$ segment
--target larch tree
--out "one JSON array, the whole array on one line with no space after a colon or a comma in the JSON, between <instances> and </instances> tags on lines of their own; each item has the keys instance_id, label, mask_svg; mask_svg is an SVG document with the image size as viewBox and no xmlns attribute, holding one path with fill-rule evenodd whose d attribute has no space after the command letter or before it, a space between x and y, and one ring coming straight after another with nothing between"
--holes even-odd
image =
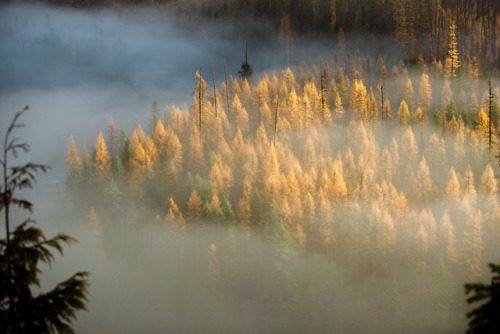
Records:
<instances>
[{"instance_id":1,"label":"larch tree","mask_svg":"<svg viewBox=\"0 0 500 334\"><path fill-rule=\"evenodd\" d=\"M195 189L193 189L187 203L187 213L190 218L194 221L198 221L201 215L202 209L202 204L203 204L202 200Z\"/></svg>"},{"instance_id":2,"label":"larch tree","mask_svg":"<svg viewBox=\"0 0 500 334\"><path fill-rule=\"evenodd\" d=\"M363 82L359 80L355 80L352 87L351 91L351 95L350 106L352 109L356 120L363 119L366 114L366 101L367 93L366 88L363 83Z\"/></svg>"},{"instance_id":3,"label":"larch tree","mask_svg":"<svg viewBox=\"0 0 500 334\"><path fill-rule=\"evenodd\" d=\"M368 96L366 101L367 105L366 110L367 108L367 119L372 122L378 120L379 116L379 111L374 94L372 88L370 88Z\"/></svg>"},{"instance_id":4,"label":"larch tree","mask_svg":"<svg viewBox=\"0 0 500 334\"><path fill-rule=\"evenodd\" d=\"M482 175L480 188L483 192L489 196L494 196L498 192L498 188L497 181L492 168L490 164L488 163Z\"/></svg>"},{"instance_id":5,"label":"larch tree","mask_svg":"<svg viewBox=\"0 0 500 334\"><path fill-rule=\"evenodd\" d=\"M460 65L459 54L457 45L456 30L456 26L454 20L450 20L450 23L448 28L447 45L447 56L445 64L446 72L447 77L456 77L456 71Z\"/></svg>"},{"instance_id":6,"label":"larch tree","mask_svg":"<svg viewBox=\"0 0 500 334\"><path fill-rule=\"evenodd\" d=\"M376 70L377 77L383 88L383 86L388 76L387 74L387 70L385 65L381 54L379 53L377 61L377 65Z\"/></svg>"},{"instance_id":7,"label":"larch tree","mask_svg":"<svg viewBox=\"0 0 500 334\"><path fill-rule=\"evenodd\" d=\"M406 125L410 124L411 118L410 112L407 103L404 101L406 100L402 100L399 107L398 112L398 116L399 124L402 125Z\"/></svg>"},{"instance_id":8,"label":"larch tree","mask_svg":"<svg viewBox=\"0 0 500 334\"><path fill-rule=\"evenodd\" d=\"M119 143L119 137L114 121L112 117L109 118L107 129L107 139L106 143L108 150L111 164L111 168L114 172L115 168L116 159L118 155Z\"/></svg>"},{"instance_id":9,"label":"larch tree","mask_svg":"<svg viewBox=\"0 0 500 334\"><path fill-rule=\"evenodd\" d=\"M402 95L403 99L407 104L409 108L409 109L413 110L414 102L414 90L411 79L410 80L409 76L404 84Z\"/></svg>"},{"instance_id":10,"label":"larch tree","mask_svg":"<svg viewBox=\"0 0 500 334\"><path fill-rule=\"evenodd\" d=\"M453 167L452 166L449 173L448 182L445 189L445 191L446 197L451 201L458 202L460 199L461 193L460 184L458 180L458 178L455 171Z\"/></svg>"},{"instance_id":11,"label":"larch tree","mask_svg":"<svg viewBox=\"0 0 500 334\"><path fill-rule=\"evenodd\" d=\"M192 172L202 174L204 170L205 166L205 159L202 145L198 137L199 135L197 127L193 125L192 131L190 139L190 147L188 159L189 165L188 167Z\"/></svg>"},{"instance_id":12,"label":"larch tree","mask_svg":"<svg viewBox=\"0 0 500 334\"><path fill-rule=\"evenodd\" d=\"M418 106L422 108L423 112L426 114L431 110L432 102L432 92L431 87L429 83L428 75L424 73L422 75L418 93Z\"/></svg>"},{"instance_id":13,"label":"larch tree","mask_svg":"<svg viewBox=\"0 0 500 334\"><path fill-rule=\"evenodd\" d=\"M419 187L419 199L425 201L430 199L433 197L434 189L430 175L430 171L425 159L425 157L422 157L417 174L418 183Z\"/></svg>"},{"instance_id":14,"label":"larch tree","mask_svg":"<svg viewBox=\"0 0 500 334\"><path fill-rule=\"evenodd\" d=\"M472 210L466 223L462 244L462 256L466 265L467 276L470 281L479 281L482 277L482 260L484 248L482 226L482 213L478 210Z\"/></svg>"},{"instance_id":15,"label":"larch tree","mask_svg":"<svg viewBox=\"0 0 500 334\"><path fill-rule=\"evenodd\" d=\"M392 113L390 101L387 98L384 102L383 109L382 114L383 112L383 118L387 120L393 119L392 118Z\"/></svg>"},{"instance_id":16,"label":"larch tree","mask_svg":"<svg viewBox=\"0 0 500 334\"><path fill-rule=\"evenodd\" d=\"M236 216L240 225L246 230L249 231L252 216L251 211L252 187L250 179L246 174L243 181L243 196L239 201L237 207Z\"/></svg>"},{"instance_id":17,"label":"larch tree","mask_svg":"<svg viewBox=\"0 0 500 334\"><path fill-rule=\"evenodd\" d=\"M74 140L73 135L70 135L70 142L69 140L67 155L68 153L67 164L67 172L66 183L69 189L75 186L81 171L82 164L79 152Z\"/></svg>"},{"instance_id":18,"label":"larch tree","mask_svg":"<svg viewBox=\"0 0 500 334\"><path fill-rule=\"evenodd\" d=\"M463 182L462 181L463 191L464 195L470 197L468 198L475 199L476 197L476 192L474 184L474 177L471 166L469 164L466 170Z\"/></svg>"},{"instance_id":19,"label":"larch tree","mask_svg":"<svg viewBox=\"0 0 500 334\"><path fill-rule=\"evenodd\" d=\"M200 67L200 71L195 74L196 81L192 93L195 97L195 109L198 115L197 119L199 135L201 141L202 135L203 114L206 108L205 106L206 102L206 98L208 89L208 85L203 78L201 72L201 65Z\"/></svg>"},{"instance_id":20,"label":"larch tree","mask_svg":"<svg viewBox=\"0 0 500 334\"><path fill-rule=\"evenodd\" d=\"M338 91L337 92L334 101L333 119L336 120L340 120L342 117L344 113L344 109L342 104L342 100L340 95Z\"/></svg>"},{"instance_id":21,"label":"larch tree","mask_svg":"<svg viewBox=\"0 0 500 334\"><path fill-rule=\"evenodd\" d=\"M99 132L95 147L95 162L100 175L106 179L110 177L111 173L110 166L110 158L108 152L106 143L103 137L102 132Z\"/></svg>"},{"instance_id":22,"label":"larch tree","mask_svg":"<svg viewBox=\"0 0 500 334\"><path fill-rule=\"evenodd\" d=\"M443 258L449 263L456 264L458 263L458 253L456 247L456 240L455 235L454 226L451 221L450 217L446 209L445 210L442 217L440 223L440 233L439 231L441 241Z\"/></svg>"},{"instance_id":23,"label":"larch tree","mask_svg":"<svg viewBox=\"0 0 500 334\"><path fill-rule=\"evenodd\" d=\"M241 104L240 100L237 94L235 94L234 97L232 105L232 113L234 114L235 120L235 125L241 130L242 134L247 134L249 127L249 121L248 114L246 110Z\"/></svg>"}]
</instances>

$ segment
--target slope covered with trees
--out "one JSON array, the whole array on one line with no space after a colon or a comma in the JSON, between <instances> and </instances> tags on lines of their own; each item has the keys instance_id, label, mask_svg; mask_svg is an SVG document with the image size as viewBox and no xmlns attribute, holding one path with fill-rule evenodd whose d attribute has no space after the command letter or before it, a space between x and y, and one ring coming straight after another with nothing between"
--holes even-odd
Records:
<instances>
[{"instance_id":1,"label":"slope covered with trees","mask_svg":"<svg viewBox=\"0 0 500 334\"><path fill-rule=\"evenodd\" d=\"M476 63L464 61L458 66L466 69L460 78L452 75L458 69L448 69L438 61L408 68L402 61L392 67L389 75L382 56L378 57L376 68L371 70L369 58L362 58L358 51L352 60L349 55L341 65L338 55L322 63L319 71L314 65L300 64L294 72L288 68L280 73L264 74L257 80L230 78L228 86L223 82L219 89L211 89L199 71L194 78L193 99L190 110L168 105L159 118L157 102L153 103L150 128L146 130L137 122L130 136L122 129L119 136L114 122L111 118L105 134L100 133L93 147L78 149L72 137L68 149L68 192L85 212L89 210L113 225L144 206L151 212L140 219L167 225L185 235L210 226L220 227L230 233L210 246L207 265L212 267L207 284L216 290L239 282L233 274L222 275L220 270L236 270L229 258L240 251L231 246L231 234L243 232L247 241L264 239L287 250L276 258L290 285L302 276L295 276L292 258L313 252L330 258L333 265L349 271L348 277L373 277L377 281L390 277L395 285L384 287L383 293L400 295L402 290L418 291L419 296L411 305L424 312L425 324L441 330L457 330L450 315L457 297L451 292L459 290L463 281L478 281L484 278L487 263L494 260L498 253L500 207L498 202L496 130L498 126L497 99L499 88L479 77ZM410 309L410 302L391 298L392 302ZM355 307L362 307L363 301L354 298ZM330 288L314 285L318 292Z\"/></svg>"}]
</instances>

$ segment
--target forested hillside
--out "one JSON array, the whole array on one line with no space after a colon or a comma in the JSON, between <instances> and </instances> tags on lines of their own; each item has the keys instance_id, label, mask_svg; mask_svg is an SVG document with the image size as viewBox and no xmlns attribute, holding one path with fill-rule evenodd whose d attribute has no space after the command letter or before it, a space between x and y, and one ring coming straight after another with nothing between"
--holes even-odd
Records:
<instances>
[{"instance_id":1,"label":"forested hillside","mask_svg":"<svg viewBox=\"0 0 500 334\"><path fill-rule=\"evenodd\" d=\"M500 64L498 39L500 31L500 3L495 0L480 0L476 1L458 0L447 1L429 0L420 1L406 0L301 0L297 1L283 0L217 0L213 1L197 0L188 1L172 0L117 0L104 2L92 0L75 0L69 1L49 0L48 2L63 6L90 7L97 7L118 5L123 6L158 6L163 5L176 15L188 17L195 22L208 21L233 22L237 25L250 30L249 26L268 19L280 33L280 42L284 48L291 48L296 37L311 33L328 36L335 42L341 42L345 33L358 33L364 35L391 35L395 45L404 48L407 59L414 63L422 62L421 58L429 62L434 58L444 61L451 21L456 25L459 38L459 52L465 57L476 57L483 67L499 69Z\"/></svg>"},{"instance_id":2,"label":"forested hillside","mask_svg":"<svg viewBox=\"0 0 500 334\"><path fill-rule=\"evenodd\" d=\"M187 234L206 226L224 227L231 234L243 232L248 240L264 238L298 256L306 250L325 255L356 276L373 275L377 281L388 276L399 286L421 292L424 298L414 301L419 309L427 309L426 303L438 303L440 328L454 328L448 317L454 301L455 278L476 282L482 278L488 262L496 260L500 230L500 209L498 201L496 129L498 125L497 97L500 89L481 77L475 62L463 62L464 74L457 78L453 69L436 62L407 69L402 61L388 71L380 55L373 70L368 58L362 59L358 53L341 65L337 57L323 62L319 69L302 63L293 73L290 69L253 79L231 77L218 88L197 71L193 81L193 101L189 110L167 105L163 111L154 101L148 125L137 124L129 136L125 130L118 131L112 118L99 135L94 147L78 149L72 137L68 149L68 191L90 214L92 224L99 230L99 216L110 225L145 207L152 213L143 217ZM225 257L239 251L225 241L218 241L227 247L217 247L217 256ZM234 283L232 274L220 275L211 284L222 286ZM282 265L287 273L294 266L287 259ZM217 270L231 270L232 264L223 262ZM422 279L402 282L408 275ZM430 308L425 317L435 317Z\"/></svg>"}]
</instances>

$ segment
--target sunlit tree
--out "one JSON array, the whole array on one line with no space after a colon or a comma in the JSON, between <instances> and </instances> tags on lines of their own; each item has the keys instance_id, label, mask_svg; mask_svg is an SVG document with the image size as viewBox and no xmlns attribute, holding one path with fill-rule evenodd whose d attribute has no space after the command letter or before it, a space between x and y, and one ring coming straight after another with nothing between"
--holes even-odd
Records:
<instances>
[{"instance_id":1,"label":"sunlit tree","mask_svg":"<svg viewBox=\"0 0 500 334\"><path fill-rule=\"evenodd\" d=\"M68 153L67 164L67 173L66 182L68 187L71 188L75 185L77 181L81 171L81 166L82 164L79 152L77 148L74 140L73 135L70 135L70 142L69 140L67 155Z\"/></svg>"},{"instance_id":2,"label":"sunlit tree","mask_svg":"<svg viewBox=\"0 0 500 334\"><path fill-rule=\"evenodd\" d=\"M107 146L105 142L103 137L102 132L99 132L95 147L95 162L100 175L106 179L110 177L111 170L110 169L110 158L108 153Z\"/></svg>"}]
</instances>

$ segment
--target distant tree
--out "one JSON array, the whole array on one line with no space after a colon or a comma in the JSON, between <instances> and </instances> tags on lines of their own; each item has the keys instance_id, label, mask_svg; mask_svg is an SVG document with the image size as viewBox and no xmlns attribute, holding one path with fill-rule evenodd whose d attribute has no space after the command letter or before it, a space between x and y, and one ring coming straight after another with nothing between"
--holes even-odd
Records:
<instances>
[{"instance_id":1,"label":"distant tree","mask_svg":"<svg viewBox=\"0 0 500 334\"><path fill-rule=\"evenodd\" d=\"M443 258L445 259L447 263L451 263L455 264L458 263L458 255L456 247L456 241L455 237L454 226L451 222L449 215L446 208L441 219L440 230L440 237L441 241Z\"/></svg>"},{"instance_id":2,"label":"distant tree","mask_svg":"<svg viewBox=\"0 0 500 334\"><path fill-rule=\"evenodd\" d=\"M103 137L102 132L100 132L97 139L95 147L95 162L100 175L106 179L110 177L111 170L110 167L110 159L106 144Z\"/></svg>"},{"instance_id":3,"label":"distant tree","mask_svg":"<svg viewBox=\"0 0 500 334\"><path fill-rule=\"evenodd\" d=\"M449 77L456 77L456 71L460 65L459 54L457 46L456 30L456 26L454 20L450 20L450 22L447 39L447 57L445 62L446 74Z\"/></svg>"},{"instance_id":4,"label":"distant tree","mask_svg":"<svg viewBox=\"0 0 500 334\"><path fill-rule=\"evenodd\" d=\"M114 122L112 118L112 117L109 118L107 129L107 138L106 144L108 149L111 165L111 169L114 170L116 159L118 155L119 143L119 138L117 130Z\"/></svg>"},{"instance_id":5,"label":"distant tree","mask_svg":"<svg viewBox=\"0 0 500 334\"><path fill-rule=\"evenodd\" d=\"M355 80L351 90L351 96L350 105L354 113L355 119L363 119L366 113L366 101L367 93L366 88L363 83L363 82L359 80Z\"/></svg>"},{"instance_id":6,"label":"distant tree","mask_svg":"<svg viewBox=\"0 0 500 334\"><path fill-rule=\"evenodd\" d=\"M249 230L251 221L251 209L252 189L252 185L249 178L245 175L243 182L243 195L239 202L237 207L236 216L239 222L244 229Z\"/></svg>"},{"instance_id":7,"label":"distant tree","mask_svg":"<svg viewBox=\"0 0 500 334\"><path fill-rule=\"evenodd\" d=\"M419 88L418 95L418 106L420 106L424 112L424 113L428 113L430 111L432 104L432 92L431 87L428 80L428 75L424 73L423 72Z\"/></svg>"},{"instance_id":8,"label":"distant tree","mask_svg":"<svg viewBox=\"0 0 500 334\"><path fill-rule=\"evenodd\" d=\"M343 107L341 98L339 92L337 91L334 101L333 119L337 120L341 119L344 113L344 109Z\"/></svg>"},{"instance_id":9,"label":"distant tree","mask_svg":"<svg viewBox=\"0 0 500 334\"><path fill-rule=\"evenodd\" d=\"M232 112L235 116L235 125L241 129L242 133L247 134L247 133L249 129L249 121L248 114L245 108L243 107L237 94L235 94L234 97L232 105Z\"/></svg>"},{"instance_id":10,"label":"distant tree","mask_svg":"<svg viewBox=\"0 0 500 334\"><path fill-rule=\"evenodd\" d=\"M383 85L387 78L387 70L385 65L381 54L379 53L377 61L377 64L376 71L379 82Z\"/></svg>"},{"instance_id":11,"label":"distant tree","mask_svg":"<svg viewBox=\"0 0 500 334\"><path fill-rule=\"evenodd\" d=\"M77 148L74 140L73 135L70 135L70 140L68 146L67 170L66 183L69 189L73 187L77 181L81 171L81 167L82 163L81 161L79 152Z\"/></svg>"},{"instance_id":12,"label":"distant tree","mask_svg":"<svg viewBox=\"0 0 500 334\"><path fill-rule=\"evenodd\" d=\"M482 222L482 215L480 210L472 210L468 218L465 226L462 244L462 258L466 265L467 279L475 281L481 279L483 272L482 265L482 261L484 249Z\"/></svg>"},{"instance_id":13,"label":"distant tree","mask_svg":"<svg viewBox=\"0 0 500 334\"><path fill-rule=\"evenodd\" d=\"M496 333L500 332L500 264L496 264L490 263L489 266L492 273L491 284L487 285L482 283L466 283L464 286L466 295L472 294L473 295L467 298L467 303L473 304L484 301L480 306L478 306L467 314L467 318L469 319L469 327L466 333Z\"/></svg>"},{"instance_id":14,"label":"distant tree","mask_svg":"<svg viewBox=\"0 0 500 334\"><path fill-rule=\"evenodd\" d=\"M187 213L190 218L195 221L197 221L201 215L202 207L203 202L202 201L195 188L191 193L187 205L188 209Z\"/></svg>"},{"instance_id":15,"label":"distant tree","mask_svg":"<svg viewBox=\"0 0 500 334\"><path fill-rule=\"evenodd\" d=\"M32 225L35 221L28 219L11 231L12 226L10 209L13 205L32 212L33 204L26 200L15 197L16 191L31 187L36 180L35 174L39 172L46 172L48 166L30 163L20 166L10 167L8 160L9 156L17 157L19 152L27 153L30 149L29 144L19 142L17 138L12 140L9 138L13 130L24 126L18 123L18 118L29 108L27 107L16 114L6 133L2 158L0 164L3 168L3 183L0 189L0 210L5 210L5 239L0 239L0 321L3 333L74 333L70 323L76 316L76 311L86 309L85 303L89 292L88 288L90 284L87 278L90 273L84 272L78 272L65 281L60 283L51 291L34 295L33 286L35 291L40 291L40 262L50 265L54 259L53 249L62 254L62 247L64 243L69 245L75 243L76 239L64 234L58 234L55 238L47 239L42 230Z\"/></svg>"},{"instance_id":16,"label":"distant tree","mask_svg":"<svg viewBox=\"0 0 500 334\"><path fill-rule=\"evenodd\" d=\"M410 80L409 76L404 84L403 91L402 97L403 95L403 100L407 103L410 110L413 110L414 104L414 90L411 79Z\"/></svg>"},{"instance_id":17,"label":"distant tree","mask_svg":"<svg viewBox=\"0 0 500 334\"><path fill-rule=\"evenodd\" d=\"M195 74L196 79L194 88L193 89L192 94L195 95L195 104L196 110L198 114L198 128L200 139L201 141L202 135L203 113L205 110L206 99L208 88L207 84L203 78L201 72L201 65L200 67L200 71Z\"/></svg>"},{"instance_id":18,"label":"distant tree","mask_svg":"<svg viewBox=\"0 0 500 334\"><path fill-rule=\"evenodd\" d=\"M450 169L448 182L446 186L445 191L446 197L452 201L459 201L460 197L460 184L454 168L453 167Z\"/></svg>"},{"instance_id":19,"label":"distant tree","mask_svg":"<svg viewBox=\"0 0 500 334\"><path fill-rule=\"evenodd\" d=\"M245 60L242 62L240 71L238 73L239 77L243 80L244 79L251 80L252 78L253 70L251 66L248 62L248 52L247 43L246 45L245 56Z\"/></svg>"},{"instance_id":20,"label":"distant tree","mask_svg":"<svg viewBox=\"0 0 500 334\"><path fill-rule=\"evenodd\" d=\"M481 177L481 182L480 189L486 194L490 196L494 196L498 191L498 186L497 181L492 168L490 164L488 163Z\"/></svg>"},{"instance_id":21,"label":"distant tree","mask_svg":"<svg viewBox=\"0 0 500 334\"><path fill-rule=\"evenodd\" d=\"M383 118L388 120L392 119L392 113L390 101L387 98L384 102L383 111Z\"/></svg>"},{"instance_id":22,"label":"distant tree","mask_svg":"<svg viewBox=\"0 0 500 334\"><path fill-rule=\"evenodd\" d=\"M399 122L401 125L405 125L410 124L411 118L410 112L407 104L404 99L402 101L398 110L398 118Z\"/></svg>"},{"instance_id":23,"label":"distant tree","mask_svg":"<svg viewBox=\"0 0 500 334\"><path fill-rule=\"evenodd\" d=\"M367 108L367 114L368 120L373 122L374 121L378 120L379 116L379 113L378 108L372 88L370 88L366 101L367 105L366 110Z\"/></svg>"},{"instance_id":24,"label":"distant tree","mask_svg":"<svg viewBox=\"0 0 500 334\"><path fill-rule=\"evenodd\" d=\"M160 119L160 112L159 105L157 99L155 99L152 105L151 114L152 112L151 119L149 126L149 133L152 133L156 125Z\"/></svg>"}]
</instances>

